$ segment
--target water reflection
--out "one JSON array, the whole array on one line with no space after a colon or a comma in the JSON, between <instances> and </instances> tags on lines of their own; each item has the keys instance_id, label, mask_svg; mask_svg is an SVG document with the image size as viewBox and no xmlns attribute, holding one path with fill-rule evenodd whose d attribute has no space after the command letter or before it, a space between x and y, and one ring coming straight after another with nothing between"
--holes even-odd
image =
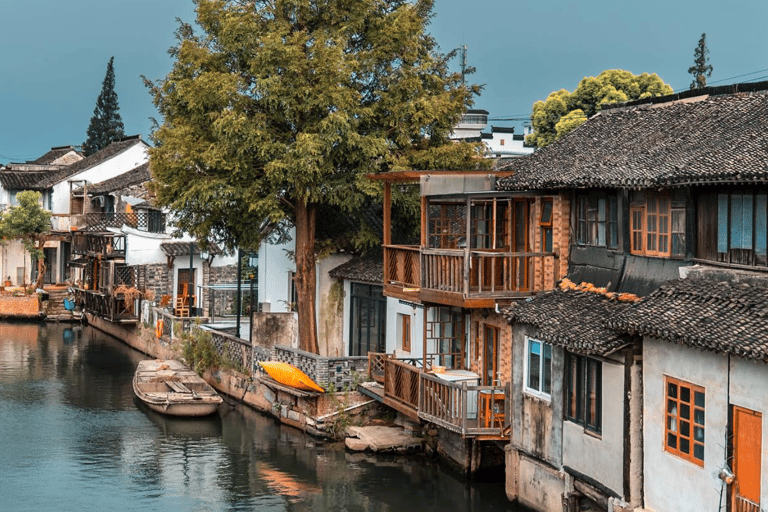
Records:
<instances>
[{"instance_id":1,"label":"water reflection","mask_svg":"<svg viewBox=\"0 0 768 512\"><path fill-rule=\"evenodd\" d=\"M0 491L0 510L187 510L348 511L515 510L505 497L502 484L469 483L462 477L420 456L384 457L347 453L338 444L322 443L247 407L223 404L215 416L190 420L163 416L136 402L131 385L133 370L144 356L107 335L87 327L58 324L0 324Z\"/></svg>"}]
</instances>

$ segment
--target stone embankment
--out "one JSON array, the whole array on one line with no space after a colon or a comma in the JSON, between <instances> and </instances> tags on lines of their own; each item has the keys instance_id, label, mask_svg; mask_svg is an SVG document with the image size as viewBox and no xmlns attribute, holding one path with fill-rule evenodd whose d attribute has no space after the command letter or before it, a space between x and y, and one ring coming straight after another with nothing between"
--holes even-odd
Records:
<instances>
[{"instance_id":1,"label":"stone embankment","mask_svg":"<svg viewBox=\"0 0 768 512\"><path fill-rule=\"evenodd\" d=\"M250 376L230 368L219 368L204 372L203 378L229 399L244 403L256 409L271 415L286 424L318 437L331 438L344 437L345 431L354 439L345 444L350 450L384 452L411 453L421 450L422 440L403 428L378 426L364 427L353 425L370 424L376 417L381 415L381 404L357 391L351 391L328 394L310 393L280 385L265 375ZM180 359L182 346L178 341L170 341L165 337L158 339L153 328L138 326L127 327L109 322L87 313L87 321L98 329L110 334L151 357L165 359Z\"/></svg>"}]
</instances>

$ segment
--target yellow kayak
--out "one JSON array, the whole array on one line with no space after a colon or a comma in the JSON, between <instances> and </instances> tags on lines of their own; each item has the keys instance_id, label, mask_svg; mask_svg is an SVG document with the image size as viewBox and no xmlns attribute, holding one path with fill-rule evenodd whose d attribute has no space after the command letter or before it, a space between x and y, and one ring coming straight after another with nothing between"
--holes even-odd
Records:
<instances>
[{"instance_id":1,"label":"yellow kayak","mask_svg":"<svg viewBox=\"0 0 768 512\"><path fill-rule=\"evenodd\" d=\"M323 393L324 389L322 388L303 372L297 368L287 363L275 361L258 362L269 376L279 383L302 390L311 391L315 391Z\"/></svg>"}]
</instances>

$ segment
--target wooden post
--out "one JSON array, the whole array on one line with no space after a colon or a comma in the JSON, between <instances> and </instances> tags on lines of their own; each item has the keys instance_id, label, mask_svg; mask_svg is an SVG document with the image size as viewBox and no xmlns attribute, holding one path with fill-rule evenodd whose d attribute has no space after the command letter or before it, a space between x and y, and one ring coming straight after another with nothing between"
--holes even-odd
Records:
<instances>
[{"instance_id":1,"label":"wooden post","mask_svg":"<svg viewBox=\"0 0 768 512\"><path fill-rule=\"evenodd\" d=\"M384 193L383 200L384 204L383 219L383 243L384 247L383 262L384 285L389 284L389 249L388 247L391 243L391 183L388 181L384 181Z\"/></svg>"}]
</instances>

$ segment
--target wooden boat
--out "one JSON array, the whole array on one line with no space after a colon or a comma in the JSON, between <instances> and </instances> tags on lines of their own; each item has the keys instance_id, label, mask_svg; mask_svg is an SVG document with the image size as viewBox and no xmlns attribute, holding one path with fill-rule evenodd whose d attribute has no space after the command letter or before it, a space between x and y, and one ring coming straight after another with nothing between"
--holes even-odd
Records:
<instances>
[{"instance_id":1,"label":"wooden boat","mask_svg":"<svg viewBox=\"0 0 768 512\"><path fill-rule=\"evenodd\" d=\"M258 363L266 371L268 375L277 382L284 385L307 391L313 391L323 393L324 389L317 384L307 375L297 368L287 363L275 361L267 361Z\"/></svg>"},{"instance_id":2,"label":"wooden boat","mask_svg":"<svg viewBox=\"0 0 768 512\"><path fill-rule=\"evenodd\" d=\"M133 380L133 389L138 398L150 408L161 413L174 416L203 416L211 414L216 410L222 399L211 386L207 383L192 370L177 360L144 360L138 364Z\"/></svg>"}]
</instances>

